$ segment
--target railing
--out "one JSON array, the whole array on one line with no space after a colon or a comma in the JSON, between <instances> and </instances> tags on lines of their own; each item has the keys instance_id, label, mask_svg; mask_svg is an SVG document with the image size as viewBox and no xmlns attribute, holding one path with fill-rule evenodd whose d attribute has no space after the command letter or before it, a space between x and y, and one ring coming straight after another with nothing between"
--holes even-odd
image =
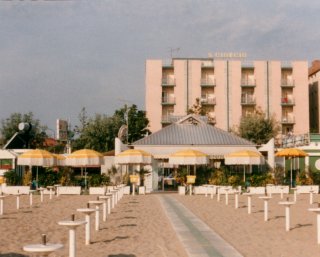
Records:
<instances>
[{"instance_id":1,"label":"railing","mask_svg":"<svg viewBox=\"0 0 320 257\"><path fill-rule=\"evenodd\" d=\"M162 62L162 66L166 68L166 67L169 68L173 68L173 60L169 59L171 60L163 60Z\"/></svg>"},{"instance_id":2,"label":"railing","mask_svg":"<svg viewBox=\"0 0 320 257\"><path fill-rule=\"evenodd\" d=\"M286 135L281 135L281 136L276 138L275 145L277 147L282 148L297 147L310 144L310 134L306 134L294 135L291 133L290 133Z\"/></svg>"},{"instance_id":3,"label":"railing","mask_svg":"<svg viewBox=\"0 0 320 257\"><path fill-rule=\"evenodd\" d=\"M170 77L166 78L162 78L162 86L174 86L175 84L175 79Z\"/></svg>"},{"instance_id":4,"label":"railing","mask_svg":"<svg viewBox=\"0 0 320 257\"><path fill-rule=\"evenodd\" d=\"M292 116L288 117L290 116L285 116L281 118L281 123L286 124L290 124L295 123L295 117Z\"/></svg>"},{"instance_id":5,"label":"railing","mask_svg":"<svg viewBox=\"0 0 320 257\"><path fill-rule=\"evenodd\" d=\"M216 79L210 78L202 78L201 81L201 86L214 86L216 85L215 80Z\"/></svg>"},{"instance_id":6,"label":"railing","mask_svg":"<svg viewBox=\"0 0 320 257\"><path fill-rule=\"evenodd\" d=\"M242 78L241 81L241 86L249 86L253 87L251 86L256 86L256 80L254 79Z\"/></svg>"},{"instance_id":7,"label":"railing","mask_svg":"<svg viewBox=\"0 0 320 257\"><path fill-rule=\"evenodd\" d=\"M295 103L294 99L291 97L290 98L286 97L282 97L281 100L281 104L284 105L294 105Z\"/></svg>"},{"instance_id":8,"label":"railing","mask_svg":"<svg viewBox=\"0 0 320 257\"><path fill-rule=\"evenodd\" d=\"M175 97L171 96L163 96L162 99L162 104L175 104Z\"/></svg>"},{"instance_id":9,"label":"railing","mask_svg":"<svg viewBox=\"0 0 320 257\"><path fill-rule=\"evenodd\" d=\"M242 95L241 98L241 104L250 104L248 105L256 104L255 96L250 94L244 94L246 95Z\"/></svg>"},{"instance_id":10,"label":"railing","mask_svg":"<svg viewBox=\"0 0 320 257\"><path fill-rule=\"evenodd\" d=\"M201 104L208 105L215 105L216 103L216 98L206 97L202 97L200 100Z\"/></svg>"},{"instance_id":11,"label":"railing","mask_svg":"<svg viewBox=\"0 0 320 257\"><path fill-rule=\"evenodd\" d=\"M214 67L214 63L211 61L203 61L201 64L202 67L205 68L213 68Z\"/></svg>"},{"instance_id":12,"label":"railing","mask_svg":"<svg viewBox=\"0 0 320 257\"><path fill-rule=\"evenodd\" d=\"M290 79L281 79L281 87L294 87L295 85L294 80Z\"/></svg>"}]
</instances>

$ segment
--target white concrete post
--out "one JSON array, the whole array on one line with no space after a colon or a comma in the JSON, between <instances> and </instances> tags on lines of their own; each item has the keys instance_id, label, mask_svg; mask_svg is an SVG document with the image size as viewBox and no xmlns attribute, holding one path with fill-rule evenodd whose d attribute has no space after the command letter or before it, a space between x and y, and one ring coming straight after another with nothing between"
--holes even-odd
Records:
<instances>
[{"instance_id":1,"label":"white concrete post","mask_svg":"<svg viewBox=\"0 0 320 257\"><path fill-rule=\"evenodd\" d=\"M237 192L235 192L235 209L238 209L238 204L239 200L238 199L239 193Z\"/></svg>"},{"instance_id":2,"label":"white concrete post","mask_svg":"<svg viewBox=\"0 0 320 257\"><path fill-rule=\"evenodd\" d=\"M309 201L310 205L313 204L313 192L315 191L311 190L310 192L310 196Z\"/></svg>"},{"instance_id":3,"label":"white concrete post","mask_svg":"<svg viewBox=\"0 0 320 257\"><path fill-rule=\"evenodd\" d=\"M285 208L286 222L286 231L289 231L290 229L290 206L286 206Z\"/></svg>"},{"instance_id":4,"label":"white concrete post","mask_svg":"<svg viewBox=\"0 0 320 257\"><path fill-rule=\"evenodd\" d=\"M0 215L3 215L4 211L4 204L2 196L0 199Z\"/></svg>"},{"instance_id":5,"label":"white concrete post","mask_svg":"<svg viewBox=\"0 0 320 257\"><path fill-rule=\"evenodd\" d=\"M69 231L69 257L76 257L76 233L75 228L70 228Z\"/></svg>"},{"instance_id":6,"label":"white concrete post","mask_svg":"<svg viewBox=\"0 0 320 257\"><path fill-rule=\"evenodd\" d=\"M18 194L16 198L16 207L18 211L20 208L20 195Z\"/></svg>"},{"instance_id":7,"label":"white concrete post","mask_svg":"<svg viewBox=\"0 0 320 257\"><path fill-rule=\"evenodd\" d=\"M218 186L217 191L217 201L220 202L220 189Z\"/></svg>"},{"instance_id":8,"label":"white concrete post","mask_svg":"<svg viewBox=\"0 0 320 257\"><path fill-rule=\"evenodd\" d=\"M100 206L96 205L95 220L95 230L98 231L99 229L99 217L100 219L99 211L99 207Z\"/></svg>"},{"instance_id":9,"label":"white concrete post","mask_svg":"<svg viewBox=\"0 0 320 257\"><path fill-rule=\"evenodd\" d=\"M108 214L111 214L111 200L110 196L107 200L108 210Z\"/></svg>"},{"instance_id":10,"label":"white concrete post","mask_svg":"<svg viewBox=\"0 0 320 257\"><path fill-rule=\"evenodd\" d=\"M225 204L228 205L228 189L224 190L226 191L225 196Z\"/></svg>"}]
</instances>

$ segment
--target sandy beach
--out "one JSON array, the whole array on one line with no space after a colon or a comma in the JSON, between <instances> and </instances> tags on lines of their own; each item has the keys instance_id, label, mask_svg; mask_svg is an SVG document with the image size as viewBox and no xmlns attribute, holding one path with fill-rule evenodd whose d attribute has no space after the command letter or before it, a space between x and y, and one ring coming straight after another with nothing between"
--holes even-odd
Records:
<instances>
[{"instance_id":1,"label":"sandy beach","mask_svg":"<svg viewBox=\"0 0 320 257\"><path fill-rule=\"evenodd\" d=\"M221 201L217 203L216 198L211 199L202 195L189 197L174 196L204 221L212 228L223 238L236 248L242 255L249 257L266 256L289 257L300 256L309 257L320 256L320 245L317 245L316 218L316 214L310 212L307 208L317 207L317 204L309 205L309 194L304 194L298 195L297 204L293 205L290 210L291 218L291 231L285 232L285 207L278 205L279 201L287 200L285 194L283 200L280 199L280 195L273 195L273 197L269 202L269 221L264 222L264 209L263 200L258 198L260 196L252 196L252 212L249 216L247 209L247 196L241 195L239 198L239 209L234 209L234 195L229 195L229 205L225 206L225 198L221 195ZM314 196L314 202L319 201L319 195ZM289 195L292 201L293 195Z\"/></svg>"},{"instance_id":2,"label":"sandy beach","mask_svg":"<svg viewBox=\"0 0 320 257\"><path fill-rule=\"evenodd\" d=\"M111 215L108 216L106 222L102 222L102 214L100 225L101 229L98 233L94 229L94 216L91 220L92 245L85 246L85 237L84 226L77 228L77 257L102 256L186 256L184 249L178 240L164 212L156 195L147 195L145 196L124 196L112 211ZM0 256L12 257L25 256L31 256L22 250L23 245L33 244L41 242L41 234L46 233L48 237L48 242L55 243L61 243L65 245L63 250L58 251L56 255L52 254L52 256L68 256L68 229L57 224L60 220L69 220L72 213L76 213L76 219L84 219L83 215L76 212L76 208L85 208L88 200L95 200L97 196L89 196L85 195L77 196L66 196L54 197L51 201L47 195L44 202L40 204L40 197L35 195L34 207L29 208L29 199L26 195L21 197L21 209L16 211L16 201L14 196L8 196L5 200L5 214L0 217Z\"/></svg>"},{"instance_id":3,"label":"sandy beach","mask_svg":"<svg viewBox=\"0 0 320 257\"><path fill-rule=\"evenodd\" d=\"M316 240L316 215L308 211L309 206L309 194L299 195L297 203L291 207L291 230L286 233L285 228L284 207L277 204L281 200L279 195L274 195L269 202L269 221L265 222L263 218L263 201L255 195L252 200L252 214L247 214L247 196L239 196L239 209L234 209L233 194L229 199L229 206L225 205L224 196L219 203L214 199L202 195L192 196L180 196L176 194L168 194L181 202L242 254L249 257L260 256L277 256L281 257L292 256L320 256L320 245L318 246ZM77 255L82 257L95 256L188 256L174 231L159 201L163 194L152 194L139 196L125 196L112 211L105 223L101 220L99 232L94 231L94 216L91 222L92 244L87 247L84 243L84 226L77 228ZM76 213L76 219L84 219L83 215L76 212L76 208L84 208L88 200L95 200L96 196L83 195L79 196L60 196L49 200L49 196L45 196L45 201L41 204L39 195L34 197L34 206L30 209L28 196L24 195L21 199L21 210L16 210L15 196L9 196L5 198L5 213L0 218L0 256L31 256L22 250L22 246L41 242L41 233L47 233L49 243L62 243L66 247L51 256L68 256L68 232L67 228L59 226L58 221L69 220L72 213ZM314 202L318 201L320 196L314 196ZM311 206L316 207L316 203Z\"/></svg>"}]
</instances>

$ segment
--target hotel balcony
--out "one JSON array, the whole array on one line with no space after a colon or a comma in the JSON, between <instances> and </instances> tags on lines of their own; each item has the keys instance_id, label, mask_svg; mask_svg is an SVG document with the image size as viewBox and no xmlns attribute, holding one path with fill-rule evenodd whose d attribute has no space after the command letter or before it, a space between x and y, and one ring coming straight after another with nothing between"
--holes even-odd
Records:
<instances>
[{"instance_id":1,"label":"hotel balcony","mask_svg":"<svg viewBox=\"0 0 320 257\"><path fill-rule=\"evenodd\" d=\"M290 88L294 87L295 85L294 80L290 79L281 79L281 87Z\"/></svg>"},{"instance_id":2,"label":"hotel balcony","mask_svg":"<svg viewBox=\"0 0 320 257\"><path fill-rule=\"evenodd\" d=\"M162 87L169 87L174 86L176 85L175 80L174 78L169 77L167 78L162 78Z\"/></svg>"},{"instance_id":3,"label":"hotel balcony","mask_svg":"<svg viewBox=\"0 0 320 257\"><path fill-rule=\"evenodd\" d=\"M202 86L200 87L213 87L217 84L216 83L214 78L202 78L201 81L200 85Z\"/></svg>"},{"instance_id":4,"label":"hotel balcony","mask_svg":"<svg viewBox=\"0 0 320 257\"><path fill-rule=\"evenodd\" d=\"M163 104L161 105L175 105L176 101L175 103L175 97L173 96L163 96L162 99L161 103Z\"/></svg>"},{"instance_id":5,"label":"hotel balcony","mask_svg":"<svg viewBox=\"0 0 320 257\"><path fill-rule=\"evenodd\" d=\"M241 80L241 87L255 87L256 85L256 80L254 79L244 78L242 79Z\"/></svg>"},{"instance_id":6,"label":"hotel balcony","mask_svg":"<svg viewBox=\"0 0 320 257\"><path fill-rule=\"evenodd\" d=\"M282 97L281 100L281 105L284 106L291 106L295 105L295 102L293 97L291 96L289 97Z\"/></svg>"},{"instance_id":7,"label":"hotel balcony","mask_svg":"<svg viewBox=\"0 0 320 257\"><path fill-rule=\"evenodd\" d=\"M255 105L256 103L255 96L250 94L243 94L241 97L241 105Z\"/></svg>"},{"instance_id":8,"label":"hotel balcony","mask_svg":"<svg viewBox=\"0 0 320 257\"><path fill-rule=\"evenodd\" d=\"M295 122L295 117L292 115L288 116L283 116L281 119L281 123L284 124L294 124Z\"/></svg>"},{"instance_id":9,"label":"hotel balcony","mask_svg":"<svg viewBox=\"0 0 320 257\"><path fill-rule=\"evenodd\" d=\"M214 97L202 96L204 97L201 97L200 101L202 105L215 105L216 103L216 98Z\"/></svg>"},{"instance_id":10,"label":"hotel balcony","mask_svg":"<svg viewBox=\"0 0 320 257\"><path fill-rule=\"evenodd\" d=\"M161 122L163 124L171 124L172 122L172 116L168 114L166 115L162 115Z\"/></svg>"}]
</instances>

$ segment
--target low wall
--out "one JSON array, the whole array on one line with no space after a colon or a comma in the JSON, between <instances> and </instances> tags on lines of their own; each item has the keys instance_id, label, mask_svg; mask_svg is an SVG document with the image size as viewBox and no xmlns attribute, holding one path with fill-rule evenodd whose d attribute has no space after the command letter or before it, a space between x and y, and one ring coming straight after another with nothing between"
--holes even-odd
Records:
<instances>
[{"instance_id":1,"label":"low wall","mask_svg":"<svg viewBox=\"0 0 320 257\"><path fill-rule=\"evenodd\" d=\"M234 188L231 186L220 186L219 189L219 193L222 194L226 194L227 190L226 192L226 188L228 190L228 194L234 194L236 191L241 192L241 186L236 187Z\"/></svg>"},{"instance_id":2,"label":"low wall","mask_svg":"<svg viewBox=\"0 0 320 257\"><path fill-rule=\"evenodd\" d=\"M318 194L319 192L319 185L304 185L302 186L296 186L297 190L298 195L299 194L304 193L310 193L311 190Z\"/></svg>"},{"instance_id":3,"label":"low wall","mask_svg":"<svg viewBox=\"0 0 320 257\"><path fill-rule=\"evenodd\" d=\"M125 186L124 189L124 194L126 195L130 195L130 186Z\"/></svg>"},{"instance_id":4,"label":"low wall","mask_svg":"<svg viewBox=\"0 0 320 257\"><path fill-rule=\"evenodd\" d=\"M267 194L281 194L282 191L284 194L288 194L289 192L289 186L275 185L267 185L266 188Z\"/></svg>"},{"instance_id":5,"label":"low wall","mask_svg":"<svg viewBox=\"0 0 320 257\"><path fill-rule=\"evenodd\" d=\"M264 187L249 187L248 186L247 191L253 194L259 194L264 195L266 191L266 188Z\"/></svg>"},{"instance_id":6,"label":"low wall","mask_svg":"<svg viewBox=\"0 0 320 257\"><path fill-rule=\"evenodd\" d=\"M1 187L1 189L2 193L6 194L17 195L19 191L19 194L29 194L30 188L29 186L6 186L6 184L2 184Z\"/></svg>"},{"instance_id":7,"label":"low wall","mask_svg":"<svg viewBox=\"0 0 320 257\"><path fill-rule=\"evenodd\" d=\"M92 195L105 195L106 191L106 187L90 187L89 190L89 194Z\"/></svg>"},{"instance_id":8,"label":"low wall","mask_svg":"<svg viewBox=\"0 0 320 257\"><path fill-rule=\"evenodd\" d=\"M61 195L80 195L81 193L81 187L79 186L61 186L57 188L58 194Z\"/></svg>"}]
</instances>

